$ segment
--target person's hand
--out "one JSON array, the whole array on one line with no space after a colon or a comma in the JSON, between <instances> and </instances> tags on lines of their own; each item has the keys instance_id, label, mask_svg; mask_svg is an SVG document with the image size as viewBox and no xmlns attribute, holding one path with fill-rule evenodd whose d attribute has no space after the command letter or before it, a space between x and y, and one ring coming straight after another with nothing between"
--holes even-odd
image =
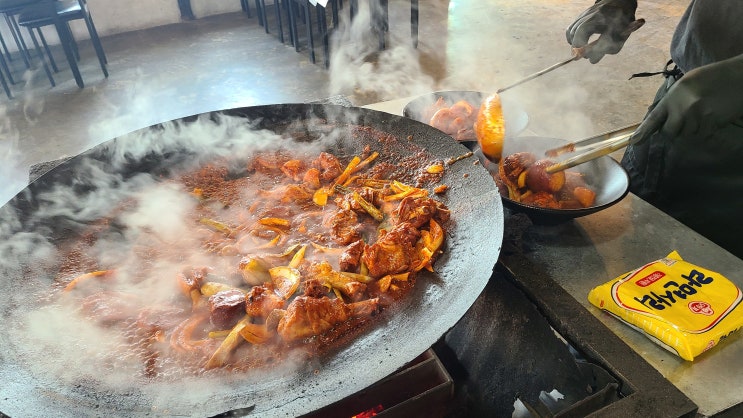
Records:
<instances>
[{"instance_id":1,"label":"person's hand","mask_svg":"<svg viewBox=\"0 0 743 418\"><path fill-rule=\"evenodd\" d=\"M592 35L598 34L599 38L588 47L582 55L592 63L597 63L607 54L615 54L620 51L632 32L644 24L644 19L635 20L636 0L600 0L583 12L566 30L567 41L575 48L581 48L587 46L588 42Z\"/></svg>"},{"instance_id":2,"label":"person's hand","mask_svg":"<svg viewBox=\"0 0 743 418\"><path fill-rule=\"evenodd\" d=\"M743 116L743 54L736 57L694 69L686 74L673 85L657 105L646 117L633 135L631 143L638 142L659 131L669 138L684 140L694 138L705 138L713 134L719 129Z\"/></svg>"}]
</instances>

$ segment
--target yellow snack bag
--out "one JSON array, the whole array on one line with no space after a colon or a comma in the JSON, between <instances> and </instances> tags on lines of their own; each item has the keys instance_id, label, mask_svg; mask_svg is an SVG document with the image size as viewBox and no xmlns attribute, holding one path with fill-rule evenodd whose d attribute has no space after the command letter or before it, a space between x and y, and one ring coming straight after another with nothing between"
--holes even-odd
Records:
<instances>
[{"instance_id":1,"label":"yellow snack bag","mask_svg":"<svg viewBox=\"0 0 743 418\"><path fill-rule=\"evenodd\" d=\"M732 282L720 274L684 261L677 252L673 251L667 257L647 264L593 289L589 292L588 299L595 306L610 313L624 322L641 331L658 344L686 360L691 361L697 356L713 347L730 334L743 326L743 308L739 307L743 296L740 289Z\"/></svg>"}]
</instances>

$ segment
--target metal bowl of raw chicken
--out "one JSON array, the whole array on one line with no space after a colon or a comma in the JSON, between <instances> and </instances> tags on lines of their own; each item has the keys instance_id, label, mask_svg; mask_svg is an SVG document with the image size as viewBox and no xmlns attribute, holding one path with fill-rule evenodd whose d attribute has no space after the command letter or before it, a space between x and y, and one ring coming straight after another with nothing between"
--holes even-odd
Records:
<instances>
[{"instance_id":1,"label":"metal bowl of raw chicken","mask_svg":"<svg viewBox=\"0 0 743 418\"><path fill-rule=\"evenodd\" d=\"M422 95L410 101L403 109L403 116L428 124L446 133L465 145L472 149L477 144L473 129L474 122L481 103L489 94L477 91L457 90L439 91ZM505 125L506 137L514 137L524 131L528 124L529 118L527 114L519 104L507 98L501 98ZM457 112L464 116L454 123L455 117L451 117ZM450 108L454 112L449 112Z\"/></svg>"},{"instance_id":2,"label":"metal bowl of raw chicken","mask_svg":"<svg viewBox=\"0 0 743 418\"><path fill-rule=\"evenodd\" d=\"M497 163L489 160L476 148L475 152L482 164L487 168L498 185L504 206L511 211L526 214L534 224L549 225L558 224L576 218L592 214L605 209L621 201L629 193L629 177L623 167L611 156L605 156L579 165L564 171L566 180L559 191L552 193L552 198L542 194L547 199L534 199L534 191L526 184L515 193L509 190L502 180L499 165L506 161L512 161L517 154L522 155L531 154L533 160L527 165L535 171L540 164L534 165L536 160L547 161L544 151L567 143L562 139L523 136L508 138L506 142L502 161ZM575 187L585 188L574 194Z\"/></svg>"}]
</instances>

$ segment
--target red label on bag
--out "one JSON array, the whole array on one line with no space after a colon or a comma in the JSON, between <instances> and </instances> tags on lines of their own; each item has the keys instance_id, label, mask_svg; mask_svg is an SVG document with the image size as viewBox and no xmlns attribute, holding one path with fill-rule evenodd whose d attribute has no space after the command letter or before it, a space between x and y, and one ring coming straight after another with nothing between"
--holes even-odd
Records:
<instances>
[{"instance_id":1,"label":"red label on bag","mask_svg":"<svg viewBox=\"0 0 743 418\"><path fill-rule=\"evenodd\" d=\"M635 282L638 286L643 287L649 286L651 284L659 280L665 276L665 273L664 273L660 271L656 271L640 279Z\"/></svg>"}]
</instances>

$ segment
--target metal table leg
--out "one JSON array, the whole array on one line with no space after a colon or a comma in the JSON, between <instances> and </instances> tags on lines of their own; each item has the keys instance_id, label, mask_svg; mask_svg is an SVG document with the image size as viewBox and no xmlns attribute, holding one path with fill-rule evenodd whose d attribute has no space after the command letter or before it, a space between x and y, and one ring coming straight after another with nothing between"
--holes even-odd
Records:
<instances>
[{"instance_id":1,"label":"metal table leg","mask_svg":"<svg viewBox=\"0 0 743 418\"><path fill-rule=\"evenodd\" d=\"M411 0L411 36L413 43L413 47L417 49L419 38L418 32L419 20L419 0Z\"/></svg>"}]
</instances>

